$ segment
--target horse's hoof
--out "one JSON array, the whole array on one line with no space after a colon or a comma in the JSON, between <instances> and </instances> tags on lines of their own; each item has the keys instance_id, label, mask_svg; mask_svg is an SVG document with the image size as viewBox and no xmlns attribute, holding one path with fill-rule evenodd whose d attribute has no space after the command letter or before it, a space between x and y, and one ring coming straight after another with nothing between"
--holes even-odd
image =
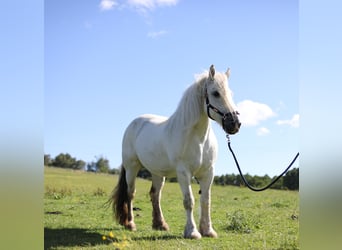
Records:
<instances>
[{"instance_id":1,"label":"horse's hoof","mask_svg":"<svg viewBox=\"0 0 342 250\"><path fill-rule=\"evenodd\" d=\"M210 231L205 233L201 232L202 236L206 237L217 238L218 237L217 233L213 230Z\"/></svg>"},{"instance_id":2,"label":"horse's hoof","mask_svg":"<svg viewBox=\"0 0 342 250\"><path fill-rule=\"evenodd\" d=\"M126 229L132 231L136 231L136 226L134 222L129 222L128 224L124 225Z\"/></svg>"},{"instance_id":3,"label":"horse's hoof","mask_svg":"<svg viewBox=\"0 0 342 250\"><path fill-rule=\"evenodd\" d=\"M184 238L195 239L201 239L202 237L200 233L196 230L196 231L191 232L189 233L185 232L184 234Z\"/></svg>"},{"instance_id":4,"label":"horse's hoof","mask_svg":"<svg viewBox=\"0 0 342 250\"><path fill-rule=\"evenodd\" d=\"M163 222L165 223L162 223L157 225L153 225L152 228L152 229L162 231L169 231L169 227L167 223Z\"/></svg>"}]
</instances>

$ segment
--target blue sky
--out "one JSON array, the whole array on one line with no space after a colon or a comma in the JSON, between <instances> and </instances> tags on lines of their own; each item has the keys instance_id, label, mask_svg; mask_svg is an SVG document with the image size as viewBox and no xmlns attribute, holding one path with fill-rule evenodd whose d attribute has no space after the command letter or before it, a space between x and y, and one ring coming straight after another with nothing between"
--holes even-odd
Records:
<instances>
[{"instance_id":1,"label":"blue sky","mask_svg":"<svg viewBox=\"0 0 342 250\"><path fill-rule=\"evenodd\" d=\"M27 244L34 243L34 250L42 246L42 198L44 178L42 153L49 153L53 156L62 152L69 152L76 157L89 161L101 154L109 158L113 167L120 163L122 133L129 122L140 113L152 112L167 115L173 112L186 86L192 83L194 74L208 68L213 62L218 70L225 70L227 66L231 67L230 87L234 90L236 103L249 100L267 105L276 115L261 121L255 126L244 126L239 134L232 136L232 143L246 173L274 175L287 164L298 149L300 139L301 214L307 214L301 226L304 234L300 243L310 249L340 248L340 227L342 162L341 117L341 61L342 55L341 14L342 2L337 0L266 1L209 1L195 1L180 1L172 5L155 4L153 9L142 8L136 0L136 5L120 2L108 10L100 10L100 0L84 1L39 1L1 1L0 16L1 43L0 106L1 121L0 128L0 184L6 204L1 220L8 226L2 233L2 245L28 249ZM223 131L214 125L220 146L216 174L237 172L227 151ZM14 216L19 219L25 232L19 242L12 232L19 229L6 221ZM300 105L300 128L277 124L278 120L289 121L299 110ZM257 130L263 127L270 130L266 136L257 136ZM25 213L17 213L21 201L27 201ZM142 53L149 56L143 60Z\"/></svg>"},{"instance_id":2,"label":"blue sky","mask_svg":"<svg viewBox=\"0 0 342 250\"><path fill-rule=\"evenodd\" d=\"M233 148L245 173L274 176L281 172L299 149L299 104L298 49L299 38L298 1L265 0L261 1L246 0L240 1L187 1L177 0L88 1L75 0L71 1L45 1L45 46L44 50L45 68L44 153L53 157L63 152L88 162L95 160L96 155L108 158L113 169L121 164L121 142L124 131L132 119L141 114L150 113L168 116L174 112L185 89L194 82L194 75L208 69L212 63L218 72L231 68L230 87L234 93L234 99L241 114L242 127L239 133L231 137ZM216 124L212 124L219 143L219 152L215 175L238 172L227 149L224 131Z\"/></svg>"}]
</instances>

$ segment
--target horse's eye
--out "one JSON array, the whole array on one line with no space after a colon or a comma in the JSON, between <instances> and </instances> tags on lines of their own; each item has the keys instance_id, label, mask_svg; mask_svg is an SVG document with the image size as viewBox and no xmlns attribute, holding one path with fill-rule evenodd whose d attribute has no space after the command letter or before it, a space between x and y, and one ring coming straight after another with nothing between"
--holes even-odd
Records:
<instances>
[{"instance_id":1,"label":"horse's eye","mask_svg":"<svg viewBox=\"0 0 342 250\"><path fill-rule=\"evenodd\" d=\"M220 93L217 91L215 91L211 94L213 94L213 96L217 98L220 97Z\"/></svg>"}]
</instances>

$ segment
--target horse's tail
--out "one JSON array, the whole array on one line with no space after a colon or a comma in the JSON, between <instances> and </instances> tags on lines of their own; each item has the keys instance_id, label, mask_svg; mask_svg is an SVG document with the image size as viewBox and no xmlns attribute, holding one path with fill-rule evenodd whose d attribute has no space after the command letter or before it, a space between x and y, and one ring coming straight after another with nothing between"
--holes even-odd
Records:
<instances>
[{"instance_id":1,"label":"horse's tail","mask_svg":"<svg viewBox=\"0 0 342 250\"><path fill-rule=\"evenodd\" d=\"M129 198L127 190L126 171L123 165L122 164L118 182L116 186L112 192L111 196L107 202L112 204L113 215L117 222L122 225L127 225L128 223L128 208Z\"/></svg>"}]
</instances>

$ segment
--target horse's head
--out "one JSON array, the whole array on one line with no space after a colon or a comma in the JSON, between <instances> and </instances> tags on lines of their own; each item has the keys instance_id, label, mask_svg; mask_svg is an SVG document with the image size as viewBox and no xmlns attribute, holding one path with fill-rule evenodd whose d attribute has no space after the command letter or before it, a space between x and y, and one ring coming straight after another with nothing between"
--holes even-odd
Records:
<instances>
[{"instance_id":1,"label":"horse's head","mask_svg":"<svg viewBox=\"0 0 342 250\"><path fill-rule=\"evenodd\" d=\"M214 65L211 65L205 86L205 106L207 113L208 117L214 120L220 124L226 133L230 134L234 134L238 132L241 124L238 118L238 113L235 109L235 105L232 98L232 93L228 87L228 80L230 72L230 68L224 73L219 73L215 74L215 70Z\"/></svg>"}]
</instances>

